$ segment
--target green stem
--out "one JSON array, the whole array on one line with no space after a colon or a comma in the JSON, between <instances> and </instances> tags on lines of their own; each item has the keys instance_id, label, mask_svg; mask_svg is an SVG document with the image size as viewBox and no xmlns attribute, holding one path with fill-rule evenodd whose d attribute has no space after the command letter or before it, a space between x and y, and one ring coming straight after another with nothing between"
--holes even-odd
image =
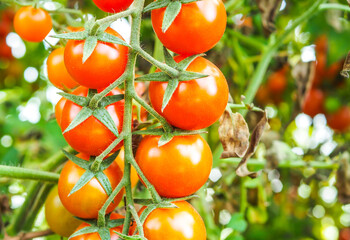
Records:
<instances>
[{"instance_id":1,"label":"green stem","mask_svg":"<svg viewBox=\"0 0 350 240\"><path fill-rule=\"evenodd\" d=\"M109 23L111 23L121 18L126 17L132 15L135 11L136 10L135 7L134 8L130 8L125 11L114 14L104 18L100 19L96 21L96 24L103 25Z\"/></svg>"},{"instance_id":2,"label":"green stem","mask_svg":"<svg viewBox=\"0 0 350 240\"><path fill-rule=\"evenodd\" d=\"M239 110L244 109L254 111L263 112L264 110L258 107L254 107L256 106L252 107L248 106L245 104L238 104L228 103L228 106L232 109Z\"/></svg>"},{"instance_id":3,"label":"green stem","mask_svg":"<svg viewBox=\"0 0 350 240\"><path fill-rule=\"evenodd\" d=\"M256 40L251 37L248 37L237 31L231 31L230 34L237 38L239 40L243 43L252 47L256 48L258 50L262 50L266 47L265 44L261 43L261 42Z\"/></svg>"},{"instance_id":4,"label":"green stem","mask_svg":"<svg viewBox=\"0 0 350 240\"><path fill-rule=\"evenodd\" d=\"M139 217L134 206L130 205L128 206L133 217L137 225L137 229L140 236L144 237L143 226L142 228L143 224L141 222Z\"/></svg>"},{"instance_id":5,"label":"green stem","mask_svg":"<svg viewBox=\"0 0 350 240\"><path fill-rule=\"evenodd\" d=\"M59 174L45 171L30 169L19 167L4 166L0 166L0 177L7 177L19 179L45 181L57 183L59 178Z\"/></svg>"},{"instance_id":6,"label":"green stem","mask_svg":"<svg viewBox=\"0 0 350 240\"><path fill-rule=\"evenodd\" d=\"M240 214L241 212L244 216L245 215L245 211L247 207L247 190L245 184L246 178L248 177L244 177L240 178L241 183L240 184Z\"/></svg>"},{"instance_id":7,"label":"green stem","mask_svg":"<svg viewBox=\"0 0 350 240\"><path fill-rule=\"evenodd\" d=\"M337 10L342 10L348 12L350 12L350 7L346 5L335 3L324 3L319 6L319 10L328 10L332 9Z\"/></svg>"}]
</instances>

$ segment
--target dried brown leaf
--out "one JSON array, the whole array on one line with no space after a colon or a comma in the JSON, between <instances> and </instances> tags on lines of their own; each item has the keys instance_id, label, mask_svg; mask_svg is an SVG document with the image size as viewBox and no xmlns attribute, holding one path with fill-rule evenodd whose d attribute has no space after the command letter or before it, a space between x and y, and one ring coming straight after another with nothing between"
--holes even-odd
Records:
<instances>
[{"instance_id":1,"label":"dried brown leaf","mask_svg":"<svg viewBox=\"0 0 350 240\"><path fill-rule=\"evenodd\" d=\"M311 89L312 85L312 80L314 79L315 71L315 66L316 68L315 62L306 62L308 63L303 62L299 62L293 69L292 71L292 75L296 81L298 97L298 101L300 109L301 109L304 103L305 99L306 96Z\"/></svg>"},{"instance_id":2,"label":"dried brown leaf","mask_svg":"<svg viewBox=\"0 0 350 240\"><path fill-rule=\"evenodd\" d=\"M349 160L350 162L350 157L348 152L342 154L339 163L339 167L337 171L336 178L336 186L338 190L338 197L339 201L343 204L349 204L350 202L350 165Z\"/></svg>"},{"instance_id":3,"label":"dried brown leaf","mask_svg":"<svg viewBox=\"0 0 350 240\"><path fill-rule=\"evenodd\" d=\"M249 144L249 129L247 124L243 116L239 113L230 114L229 111L225 111L223 115L222 115L220 119L219 134L220 140L223 146L224 151L222 154L221 158L240 157L244 156Z\"/></svg>"},{"instance_id":4,"label":"dried brown leaf","mask_svg":"<svg viewBox=\"0 0 350 240\"><path fill-rule=\"evenodd\" d=\"M282 0L257 0L257 2L259 9L261 13L262 20L262 24L264 29L265 34L268 35L275 31L276 30L275 23L275 18L280 7L282 2Z\"/></svg>"},{"instance_id":5,"label":"dried brown leaf","mask_svg":"<svg viewBox=\"0 0 350 240\"><path fill-rule=\"evenodd\" d=\"M250 138L249 146L244 156L236 169L236 174L241 177L243 177L248 176L252 178L256 178L257 177L259 173L257 172L252 172L248 170L247 166L247 162L249 158L253 155L265 129L268 125L268 121L267 114L268 113L264 112L263 116L254 129L251 135L251 140Z\"/></svg>"},{"instance_id":6,"label":"dried brown leaf","mask_svg":"<svg viewBox=\"0 0 350 240\"><path fill-rule=\"evenodd\" d=\"M350 64L350 52L349 52L344 63L343 68L341 72L341 75L346 78L349 78ZM349 3L350 0L348 0ZM350 6L350 3L349 4Z\"/></svg>"}]
</instances>

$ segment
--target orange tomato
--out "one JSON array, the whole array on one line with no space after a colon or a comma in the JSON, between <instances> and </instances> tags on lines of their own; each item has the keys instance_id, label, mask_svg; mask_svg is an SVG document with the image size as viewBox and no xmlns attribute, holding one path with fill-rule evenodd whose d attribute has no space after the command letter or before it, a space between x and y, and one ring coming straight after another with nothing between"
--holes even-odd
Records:
<instances>
[{"instance_id":1,"label":"orange tomato","mask_svg":"<svg viewBox=\"0 0 350 240\"><path fill-rule=\"evenodd\" d=\"M124 159L125 154L124 151L124 147L122 147L118 155L115 160L122 171L124 173ZM131 175L130 173L131 183L132 187L135 187L137 184L139 180L138 175L134 167L132 165L131 168Z\"/></svg>"}]
</instances>

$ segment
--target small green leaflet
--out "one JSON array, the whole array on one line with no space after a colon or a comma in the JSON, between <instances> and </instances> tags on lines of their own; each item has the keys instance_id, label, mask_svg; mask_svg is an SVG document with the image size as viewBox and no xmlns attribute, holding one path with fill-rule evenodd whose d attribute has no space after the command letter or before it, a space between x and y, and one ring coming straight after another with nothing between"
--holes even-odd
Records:
<instances>
[{"instance_id":1,"label":"small green leaflet","mask_svg":"<svg viewBox=\"0 0 350 240\"><path fill-rule=\"evenodd\" d=\"M101 171L97 172L95 174L96 179L100 182L101 186L102 185L108 196L111 194L113 190L109 180L107 176Z\"/></svg>"},{"instance_id":2,"label":"small green leaflet","mask_svg":"<svg viewBox=\"0 0 350 240\"><path fill-rule=\"evenodd\" d=\"M164 47L163 50L165 60L166 64L170 66L171 67L176 69L178 66L178 65L171 54L170 54L168 50Z\"/></svg>"},{"instance_id":3,"label":"small green leaflet","mask_svg":"<svg viewBox=\"0 0 350 240\"><path fill-rule=\"evenodd\" d=\"M158 147L160 147L166 144L171 141L174 136L175 135L173 135L170 133L164 133L166 134L162 135L158 142Z\"/></svg>"},{"instance_id":4,"label":"small green leaflet","mask_svg":"<svg viewBox=\"0 0 350 240\"><path fill-rule=\"evenodd\" d=\"M118 130L112 118L108 112L105 108L98 108L93 111L92 115L96 118L110 130L111 130L113 134L117 137L119 136Z\"/></svg>"},{"instance_id":5,"label":"small green leaflet","mask_svg":"<svg viewBox=\"0 0 350 240\"><path fill-rule=\"evenodd\" d=\"M84 186L93 178L94 178L95 174L89 170L86 170L84 173L77 182L72 189L68 195L68 197L80 189Z\"/></svg>"},{"instance_id":6,"label":"small green leaflet","mask_svg":"<svg viewBox=\"0 0 350 240\"><path fill-rule=\"evenodd\" d=\"M95 233L93 232L98 232L99 228L96 226L89 226L84 228L83 228L73 233L69 238L70 239L74 237L79 236L84 234Z\"/></svg>"},{"instance_id":7,"label":"small green leaflet","mask_svg":"<svg viewBox=\"0 0 350 240\"><path fill-rule=\"evenodd\" d=\"M84 45L83 52L83 56L82 63L85 63L88 58L90 57L94 50L97 44L98 40L96 36L90 36L86 38Z\"/></svg>"},{"instance_id":8,"label":"small green leaflet","mask_svg":"<svg viewBox=\"0 0 350 240\"><path fill-rule=\"evenodd\" d=\"M63 134L64 134L69 131L73 129L79 125L87 119L92 115L94 111L91 109L87 107L83 107L81 110L73 120L68 127L64 130Z\"/></svg>"},{"instance_id":9,"label":"small green leaflet","mask_svg":"<svg viewBox=\"0 0 350 240\"><path fill-rule=\"evenodd\" d=\"M88 105L89 101L86 97L74 95L75 94L71 94L63 92L59 92L58 94L67 99L70 101L71 101L77 104L78 105L83 107Z\"/></svg>"},{"instance_id":10,"label":"small green leaflet","mask_svg":"<svg viewBox=\"0 0 350 240\"><path fill-rule=\"evenodd\" d=\"M178 86L179 82L179 80L177 79L172 79L168 81L168 84L165 91L162 104L162 108L161 111L163 112L165 108L168 104L173 94Z\"/></svg>"},{"instance_id":11,"label":"small green leaflet","mask_svg":"<svg viewBox=\"0 0 350 240\"><path fill-rule=\"evenodd\" d=\"M157 0L159 1L155 1L146 6L143 11L145 12L165 7L169 5L170 2L171 4L171 0Z\"/></svg>"},{"instance_id":12,"label":"small green leaflet","mask_svg":"<svg viewBox=\"0 0 350 240\"><path fill-rule=\"evenodd\" d=\"M135 81L158 81L165 82L171 79L171 77L167 74L164 72L154 72L156 73L152 73L144 75L135 79Z\"/></svg>"},{"instance_id":13,"label":"small green leaflet","mask_svg":"<svg viewBox=\"0 0 350 240\"><path fill-rule=\"evenodd\" d=\"M76 156L75 155L68 152L63 149L62 150L66 157L76 164L80 167L86 170L88 170L89 169L91 164L90 162L80 158Z\"/></svg>"},{"instance_id":14,"label":"small green leaflet","mask_svg":"<svg viewBox=\"0 0 350 240\"><path fill-rule=\"evenodd\" d=\"M97 34L97 39L100 41L105 42L117 44L126 46L130 48L132 47L127 43L121 39L113 35L109 34L105 32L102 33L98 35Z\"/></svg>"},{"instance_id":15,"label":"small green leaflet","mask_svg":"<svg viewBox=\"0 0 350 240\"><path fill-rule=\"evenodd\" d=\"M182 5L180 1L172 1L168 6L164 14L162 25L162 32L164 32L165 33L171 25L179 13Z\"/></svg>"},{"instance_id":16,"label":"small green leaflet","mask_svg":"<svg viewBox=\"0 0 350 240\"><path fill-rule=\"evenodd\" d=\"M100 236L101 240L110 240L111 238L109 229L104 227L105 228L100 228L98 231L98 232Z\"/></svg>"},{"instance_id":17,"label":"small green leaflet","mask_svg":"<svg viewBox=\"0 0 350 240\"><path fill-rule=\"evenodd\" d=\"M198 57L205 56L205 54L196 54L198 55L194 55L186 58L180 62L178 64L179 69L184 70L186 70L189 65Z\"/></svg>"},{"instance_id":18,"label":"small green leaflet","mask_svg":"<svg viewBox=\"0 0 350 240\"><path fill-rule=\"evenodd\" d=\"M123 99L124 99L124 94L117 94L119 95L114 95L105 97L99 102L99 106L101 107L105 107L109 105L117 102Z\"/></svg>"},{"instance_id":19,"label":"small green leaflet","mask_svg":"<svg viewBox=\"0 0 350 240\"><path fill-rule=\"evenodd\" d=\"M64 33L60 34L52 35L51 37L62 39L67 39L78 40L82 40L86 39L87 35L87 32L85 31L79 31L77 32Z\"/></svg>"},{"instance_id":20,"label":"small green leaflet","mask_svg":"<svg viewBox=\"0 0 350 240\"><path fill-rule=\"evenodd\" d=\"M133 236L129 236L118 232L116 231L113 232L115 233L121 237L121 239L126 240L147 240L146 238L138 235Z\"/></svg>"}]
</instances>

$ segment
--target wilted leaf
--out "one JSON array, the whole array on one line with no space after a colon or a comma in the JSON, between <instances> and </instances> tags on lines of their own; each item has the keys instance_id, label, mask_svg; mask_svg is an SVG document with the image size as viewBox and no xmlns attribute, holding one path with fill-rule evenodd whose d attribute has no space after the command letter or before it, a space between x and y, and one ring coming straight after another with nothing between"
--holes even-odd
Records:
<instances>
[{"instance_id":1,"label":"wilted leaf","mask_svg":"<svg viewBox=\"0 0 350 240\"><path fill-rule=\"evenodd\" d=\"M223 146L224 151L222 154L221 158L237 157L243 157L249 145L249 129L247 124L243 116L239 113L235 113L231 116L229 112L226 110L219 120L220 124L219 129L219 134L220 140Z\"/></svg>"},{"instance_id":2,"label":"wilted leaf","mask_svg":"<svg viewBox=\"0 0 350 240\"><path fill-rule=\"evenodd\" d=\"M263 115L263 116L254 129L251 135L251 140L250 138L249 146L244 156L236 169L236 174L241 177L243 177L248 176L252 178L256 178L259 174L256 172L250 172L247 167L247 162L249 158L253 155L264 131L268 123L267 113L265 111Z\"/></svg>"},{"instance_id":3,"label":"wilted leaf","mask_svg":"<svg viewBox=\"0 0 350 240\"><path fill-rule=\"evenodd\" d=\"M349 52L344 63L343 68L341 72L341 75L344 77L349 78L350 64L350 52ZM349 3L350 0L348 0ZM350 3L349 4L350 6Z\"/></svg>"},{"instance_id":4,"label":"wilted leaf","mask_svg":"<svg viewBox=\"0 0 350 240\"><path fill-rule=\"evenodd\" d=\"M350 162L350 157L348 152L345 152L341 157L340 155L341 158L339 162L339 167L337 171L336 180L336 186L338 190L338 197L339 201L343 204L349 204L350 202L350 167L349 160Z\"/></svg>"},{"instance_id":5,"label":"wilted leaf","mask_svg":"<svg viewBox=\"0 0 350 240\"><path fill-rule=\"evenodd\" d=\"M257 2L259 9L261 13L262 20L262 24L266 35L268 35L275 31L275 19L277 12L279 9L281 5L282 0L257 0Z\"/></svg>"},{"instance_id":6,"label":"wilted leaf","mask_svg":"<svg viewBox=\"0 0 350 240\"><path fill-rule=\"evenodd\" d=\"M298 101L300 109L301 109L304 103L305 99L306 96L311 89L312 83L313 78L314 80L315 69L316 65L312 62L306 62L308 63L303 62L299 62L293 69L292 71L292 75L294 78L296 82L298 95Z\"/></svg>"}]
</instances>

